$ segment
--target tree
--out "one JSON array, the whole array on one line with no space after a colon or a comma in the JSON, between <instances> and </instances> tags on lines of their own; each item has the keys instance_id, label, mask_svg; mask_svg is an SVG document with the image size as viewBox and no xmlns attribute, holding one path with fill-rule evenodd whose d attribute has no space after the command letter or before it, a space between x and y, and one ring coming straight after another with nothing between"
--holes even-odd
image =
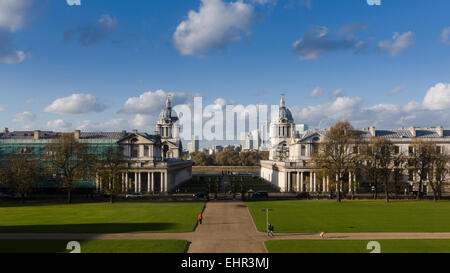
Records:
<instances>
[{"instance_id":1,"label":"tree","mask_svg":"<svg viewBox=\"0 0 450 273\"><path fill-rule=\"evenodd\" d=\"M324 139L318 146L318 151L315 152L313 156L313 162L316 168L323 171L326 175L336 179L336 186L337 202L341 202L341 192L345 182L344 179L345 175L355 170L358 165L359 159L360 158L358 146L360 146L362 142L361 135L358 131L354 130L350 123L347 121L340 121L333 126L328 130Z\"/></svg>"},{"instance_id":2,"label":"tree","mask_svg":"<svg viewBox=\"0 0 450 273\"><path fill-rule=\"evenodd\" d=\"M385 196L386 202L389 202L389 192L391 176L395 167L400 161L401 157L400 153L396 153L396 146L389 140L385 138L372 138L371 140L369 152L369 158L372 163L370 167L380 178L384 185Z\"/></svg>"},{"instance_id":3,"label":"tree","mask_svg":"<svg viewBox=\"0 0 450 273\"><path fill-rule=\"evenodd\" d=\"M240 160L239 153L236 151L231 149L227 149L229 150L222 151L216 154L215 160L215 164L221 166L236 166L240 165Z\"/></svg>"},{"instance_id":4,"label":"tree","mask_svg":"<svg viewBox=\"0 0 450 273\"><path fill-rule=\"evenodd\" d=\"M193 152L195 153L191 153L190 156L196 166L207 166L212 165L213 159L211 156L206 155L206 153L202 152Z\"/></svg>"},{"instance_id":5,"label":"tree","mask_svg":"<svg viewBox=\"0 0 450 273\"><path fill-rule=\"evenodd\" d=\"M8 157L2 170L3 183L4 183L11 193L20 195L22 203L25 202L25 198L27 194L31 192L32 190L40 180L43 177L44 173L39 164L37 160L23 154L10 154Z\"/></svg>"},{"instance_id":6,"label":"tree","mask_svg":"<svg viewBox=\"0 0 450 273\"><path fill-rule=\"evenodd\" d=\"M428 180L433 191L433 198L435 202L441 199L442 191L449 173L448 165L450 162L450 158L448 154L443 151L440 151L440 147L436 147L434 154L434 156L428 176Z\"/></svg>"},{"instance_id":7,"label":"tree","mask_svg":"<svg viewBox=\"0 0 450 273\"><path fill-rule=\"evenodd\" d=\"M427 179L429 172L432 167L435 152L437 148L436 144L432 141L425 141L421 139L414 139L409 149L408 164L408 168L418 175L419 181L417 199L422 199L423 196L422 191L423 182Z\"/></svg>"},{"instance_id":8,"label":"tree","mask_svg":"<svg viewBox=\"0 0 450 273\"><path fill-rule=\"evenodd\" d=\"M114 203L114 197L122 192L122 169L124 161L124 153L122 147L108 147L102 154L100 159L98 162L97 175L102 187L102 189L106 194L110 196L110 203Z\"/></svg>"},{"instance_id":9,"label":"tree","mask_svg":"<svg viewBox=\"0 0 450 273\"><path fill-rule=\"evenodd\" d=\"M80 142L71 134L62 134L60 137L50 142L46 147L46 154L47 160L54 174L61 179L62 186L67 192L68 203L71 203L72 199L71 193L81 179L92 179L96 164L96 159L94 155L90 154L89 147L85 144Z\"/></svg>"}]
</instances>

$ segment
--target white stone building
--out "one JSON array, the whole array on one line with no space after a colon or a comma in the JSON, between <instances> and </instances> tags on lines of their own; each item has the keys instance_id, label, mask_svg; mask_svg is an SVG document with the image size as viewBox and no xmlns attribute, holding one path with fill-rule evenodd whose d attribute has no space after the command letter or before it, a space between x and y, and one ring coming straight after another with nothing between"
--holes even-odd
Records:
<instances>
[{"instance_id":1,"label":"white stone building","mask_svg":"<svg viewBox=\"0 0 450 273\"><path fill-rule=\"evenodd\" d=\"M290 111L285 105L285 99L281 98L279 113L279 120L272 121L271 125L270 142L270 151L269 160L261 161L260 177L280 188L281 192L301 192L324 193L330 192L330 177L324 177L319 175L314 168L311 158L314 152L318 147L319 143L323 140L326 134L326 130L310 130L306 131L302 134L298 134L295 129L294 120ZM359 130L364 138L378 137L385 137L392 141L398 148L398 152L403 153L407 155L410 151L411 143L414 138L420 138L426 140L433 140L440 148L442 152L450 153L450 130L444 130L443 127L424 128L412 127L407 129L389 130L378 130L374 127ZM417 178L412 174L405 173L402 180L410 191L417 190ZM346 174L349 182L348 191L352 188L355 190L357 184L365 183L364 178L350 174ZM428 193L432 193L431 188L425 180L423 191Z\"/></svg>"}]
</instances>

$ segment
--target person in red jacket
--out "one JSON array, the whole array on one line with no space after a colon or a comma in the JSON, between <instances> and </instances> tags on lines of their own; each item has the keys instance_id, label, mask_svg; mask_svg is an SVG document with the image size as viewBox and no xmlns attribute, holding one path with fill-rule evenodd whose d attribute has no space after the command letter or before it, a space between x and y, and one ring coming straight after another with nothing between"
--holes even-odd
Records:
<instances>
[{"instance_id":1,"label":"person in red jacket","mask_svg":"<svg viewBox=\"0 0 450 273\"><path fill-rule=\"evenodd\" d=\"M201 225L202 223L202 218L203 220L202 214L199 214L198 217L198 221Z\"/></svg>"}]
</instances>

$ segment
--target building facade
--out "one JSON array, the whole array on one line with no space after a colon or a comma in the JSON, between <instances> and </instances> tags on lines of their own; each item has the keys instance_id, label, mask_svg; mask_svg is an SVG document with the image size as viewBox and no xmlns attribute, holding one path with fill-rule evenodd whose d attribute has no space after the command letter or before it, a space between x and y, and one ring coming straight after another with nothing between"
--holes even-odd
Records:
<instances>
[{"instance_id":1,"label":"building facade","mask_svg":"<svg viewBox=\"0 0 450 273\"><path fill-rule=\"evenodd\" d=\"M160 193L170 192L178 185L190 179L192 175L192 161L181 160L182 143L179 137L179 128L177 124L177 117L172 114L171 102L169 97L166 102L166 107L161 111L154 135L134 130L130 132L125 131L119 132L82 132L78 130L72 133L79 142L87 144L92 152L99 155L111 147L121 147L124 153L124 160L122 178L123 192L137 192ZM47 131L21 131L9 132L6 127L0 135L0 159L5 159L11 153L26 153L38 158L45 158L45 148L51 141L60 137L63 133ZM101 183L96 178L95 181L80 181L79 186L84 187L95 187L96 190L101 191ZM49 187L56 187L57 183L51 180L44 184Z\"/></svg>"},{"instance_id":2,"label":"building facade","mask_svg":"<svg viewBox=\"0 0 450 273\"><path fill-rule=\"evenodd\" d=\"M261 178L280 188L281 192L296 192L327 193L331 191L330 186L330 181L333 182L332 178L320 175L314 167L312 160L312 155L326 135L327 130L308 130L302 133L297 132L293 117L289 109L286 107L284 98L281 98L279 110L279 119L271 122L269 160L261 161L261 167L260 174ZM450 130L445 130L441 127L426 128L412 127L407 129L389 130L378 130L374 127L358 130L364 138L369 139L375 137L383 137L389 139L392 143L398 147L398 152L407 155L410 151L413 139L418 138L425 140L433 140L440 148L441 152L450 153ZM351 191L366 190L370 188L370 183L365 181L364 177L350 173L345 176L349 183L346 190ZM404 173L402 181L404 190L411 191L418 190L418 177L410 173ZM431 194L433 190L425 180L422 191L426 193ZM448 193L448 188L444 189Z\"/></svg>"}]
</instances>

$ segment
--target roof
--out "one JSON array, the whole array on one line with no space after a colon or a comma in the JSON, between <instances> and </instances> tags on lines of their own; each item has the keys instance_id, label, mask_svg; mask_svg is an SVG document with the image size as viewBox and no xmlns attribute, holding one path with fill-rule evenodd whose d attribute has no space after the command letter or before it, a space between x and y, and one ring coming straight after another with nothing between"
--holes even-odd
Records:
<instances>
[{"instance_id":1,"label":"roof","mask_svg":"<svg viewBox=\"0 0 450 273\"><path fill-rule=\"evenodd\" d=\"M120 139L132 133L123 131L121 132L80 132L80 139L116 140ZM30 140L34 139L34 131L15 131L6 133L4 132L0 133L0 139L25 140ZM60 136L65 133L60 132L46 131L40 131L39 139L54 139ZM151 140L152 136L145 134L139 134ZM68 134L74 134L73 132Z\"/></svg>"},{"instance_id":2,"label":"roof","mask_svg":"<svg viewBox=\"0 0 450 273\"><path fill-rule=\"evenodd\" d=\"M385 130L375 130L375 137L381 137L394 139L409 138L450 138L450 130L443 130L443 137L439 136L438 132L434 128L429 129L425 129L419 128L421 129L416 129L416 136L414 137L412 133L409 129ZM325 130L309 130L300 135L300 140L303 140L312 136L316 134L326 135L327 131ZM365 129L361 129L363 130L358 130L361 134L362 137L368 138L372 137L369 130Z\"/></svg>"}]
</instances>

